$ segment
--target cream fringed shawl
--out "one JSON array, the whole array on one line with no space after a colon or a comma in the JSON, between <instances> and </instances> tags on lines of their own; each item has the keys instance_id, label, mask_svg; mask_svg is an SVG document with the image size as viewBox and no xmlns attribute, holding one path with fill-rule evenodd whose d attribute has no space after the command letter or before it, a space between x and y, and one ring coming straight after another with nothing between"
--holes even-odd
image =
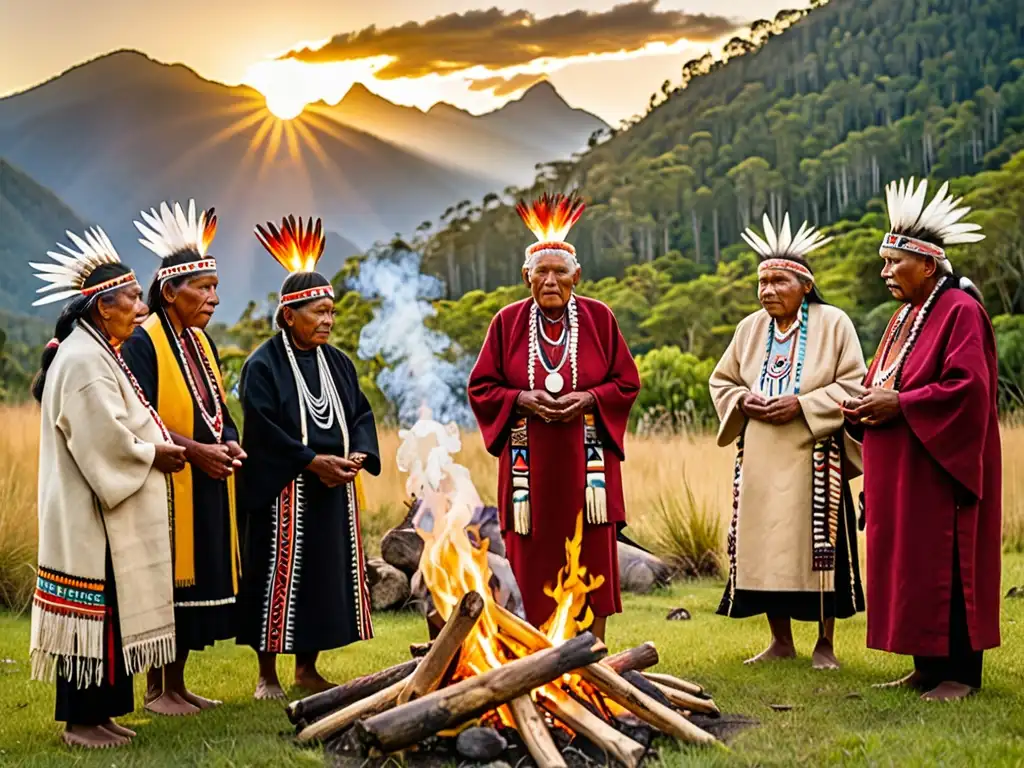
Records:
<instances>
[{"instance_id":1,"label":"cream fringed shawl","mask_svg":"<svg viewBox=\"0 0 1024 768\"><path fill-rule=\"evenodd\" d=\"M154 468L155 444L164 441L163 432L121 368L111 348L92 330L79 326L61 344L48 372L42 399L38 503L39 525L38 576L32 611L31 655L33 679L52 680L57 673L84 688L103 679L104 619L111 609L105 602L106 551L109 546L115 582L125 667L129 675L175 660L173 593L166 476Z\"/></svg>"}]
</instances>

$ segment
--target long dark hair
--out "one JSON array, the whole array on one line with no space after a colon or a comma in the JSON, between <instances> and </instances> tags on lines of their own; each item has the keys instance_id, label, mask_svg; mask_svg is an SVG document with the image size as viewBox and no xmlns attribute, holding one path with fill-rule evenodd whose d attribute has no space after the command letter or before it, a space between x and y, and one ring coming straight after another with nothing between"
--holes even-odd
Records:
<instances>
[{"instance_id":1,"label":"long dark hair","mask_svg":"<svg viewBox=\"0 0 1024 768\"><path fill-rule=\"evenodd\" d=\"M40 367L31 384L31 393L37 402L41 402L47 372L57 353L59 345L70 335L78 321L91 322L90 313L96 301L110 301L120 288L110 293L102 293L93 297L79 296L68 303L61 312L56 322L53 340L46 345L41 356ZM85 281L83 287L87 288L128 273L130 269L122 264L103 264L94 270Z\"/></svg>"},{"instance_id":2,"label":"long dark hair","mask_svg":"<svg viewBox=\"0 0 1024 768\"><path fill-rule=\"evenodd\" d=\"M319 287L331 285L330 281L318 272L303 272L291 273L284 281L281 287L280 296ZM275 321L276 327L285 331L287 327L284 318L284 306L280 306L276 312ZM305 301L292 303L288 305L294 310L298 309L317 299L313 298Z\"/></svg>"}]
</instances>

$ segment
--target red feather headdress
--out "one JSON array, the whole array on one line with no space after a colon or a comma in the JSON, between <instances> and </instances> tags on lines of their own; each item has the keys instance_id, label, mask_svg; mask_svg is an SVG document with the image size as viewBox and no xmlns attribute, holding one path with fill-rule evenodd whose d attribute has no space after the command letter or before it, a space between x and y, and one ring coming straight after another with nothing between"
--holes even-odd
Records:
<instances>
[{"instance_id":1,"label":"red feather headdress","mask_svg":"<svg viewBox=\"0 0 1024 768\"><path fill-rule=\"evenodd\" d=\"M279 264L283 266L289 273L302 272L313 272L325 249L325 238L321 219L317 218L314 225L312 217L306 222L300 217L297 222L292 214L282 220L280 231L271 221L267 223L266 228L256 224L255 233L260 242Z\"/></svg>"},{"instance_id":2,"label":"red feather headdress","mask_svg":"<svg viewBox=\"0 0 1024 768\"><path fill-rule=\"evenodd\" d=\"M569 195L545 193L529 205L522 201L517 202L516 212L539 241L526 249L527 261L540 250L555 250L567 252L575 258L575 249L564 240L571 228L580 218L586 205L575 191Z\"/></svg>"}]
</instances>

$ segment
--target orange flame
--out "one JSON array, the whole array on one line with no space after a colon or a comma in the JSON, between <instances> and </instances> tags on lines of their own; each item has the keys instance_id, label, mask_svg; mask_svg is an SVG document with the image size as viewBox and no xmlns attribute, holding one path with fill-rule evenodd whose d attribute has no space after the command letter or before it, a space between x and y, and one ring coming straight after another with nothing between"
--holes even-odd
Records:
<instances>
[{"instance_id":1,"label":"orange flame","mask_svg":"<svg viewBox=\"0 0 1024 768\"><path fill-rule=\"evenodd\" d=\"M578 193L574 192L568 196L561 194L552 195L545 193L528 206L525 202L519 201L515 209L526 225L540 242L562 242L570 230L582 215L585 205Z\"/></svg>"},{"instance_id":2,"label":"orange flame","mask_svg":"<svg viewBox=\"0 0 1024 768\"><path fill-rule=\"evenodd\" d=\"M403 435L400 465L423 484L415 490L422 503L417 529L425 544L420 563L421 575L440 617L447 621L463 596L470 591L477 591L484 599L484 609L478 622L464 643L454 679L462 679L484 673L530 652L499 631L498 606L490 586L491 572L488 563L488 540L479 536L471 524L474 509L481 503L466 469L452 461L434 433L421 432L417 437L415 429ZM546 592L557 605L542 630L552 644L562 644L591 625L594 616L587 606L587 594L602 585L604 577L589 577L581 564L583 512L577 518L575 535L566 542L566 564ZM560 682L543 687L540 692L550 698L567 695L559 690L559 685L570 687L577 694L593 700L597 694L576 675L565 675ZM431 483L417 463L440 467L440 478ZM498 710L498 718L507 725L513 725L511 714L503 707ZM428 526L423 522L427 513L433 522ZM479 546L472 542L468 532L473 532ZM440 458L434 451L446 454Z\"/></svg>"},{"instance_id":3,"label":"orange flame","mask_svg":"<svg viewBox=\"0 0 1024 768\"><path fill-rule=\"evenodd\" d=\"M294 216L290 215L283 220L279 231L272 222L267 222L267 229L259 225L255 226L255 233L259 241L274 258L290 273L302 271L312 272L323 253L325 246L325 237L322 227L322 220L317 218L314 225L312 217L306 222L300 217L297 223Z\"/></svg>"}]
</instances>

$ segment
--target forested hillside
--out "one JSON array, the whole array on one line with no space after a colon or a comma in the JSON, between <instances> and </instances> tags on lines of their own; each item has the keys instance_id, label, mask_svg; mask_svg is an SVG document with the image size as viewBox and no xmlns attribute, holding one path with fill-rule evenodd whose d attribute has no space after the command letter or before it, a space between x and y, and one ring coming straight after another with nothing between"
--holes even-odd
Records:
<instances>
[{"instance_id":1,"label":"forested hillside","mask_svg":"<svg viewBox=\"0 0 1024 768\"><path fill-rule=\"evenodd\" d=\"M685 65L679 84L666 83L647 116L588 152L579 162L543 165L533 189L497 191L476 206L467 202L420 227L427 268L445 280L451 298L476 289L489 290L512 283L519 266L518 256L530 239L512 210L515 196L578 185L590 206L571 236L589 278L624 275L626 268L678 252L706 271L720 260L723 248L739 241L739 232L766 211L778 218L784 210L820 225L860 215L891 177L913 174L944 178L1000 167L1024 143L1017 132L1024 127L1024 3L1017 0L834 0L813 11L783 11L774 20L755 23L748 38L735 38L726 49L726 61L714 62L710 55Z\"/></svg>"}]
</instances>

